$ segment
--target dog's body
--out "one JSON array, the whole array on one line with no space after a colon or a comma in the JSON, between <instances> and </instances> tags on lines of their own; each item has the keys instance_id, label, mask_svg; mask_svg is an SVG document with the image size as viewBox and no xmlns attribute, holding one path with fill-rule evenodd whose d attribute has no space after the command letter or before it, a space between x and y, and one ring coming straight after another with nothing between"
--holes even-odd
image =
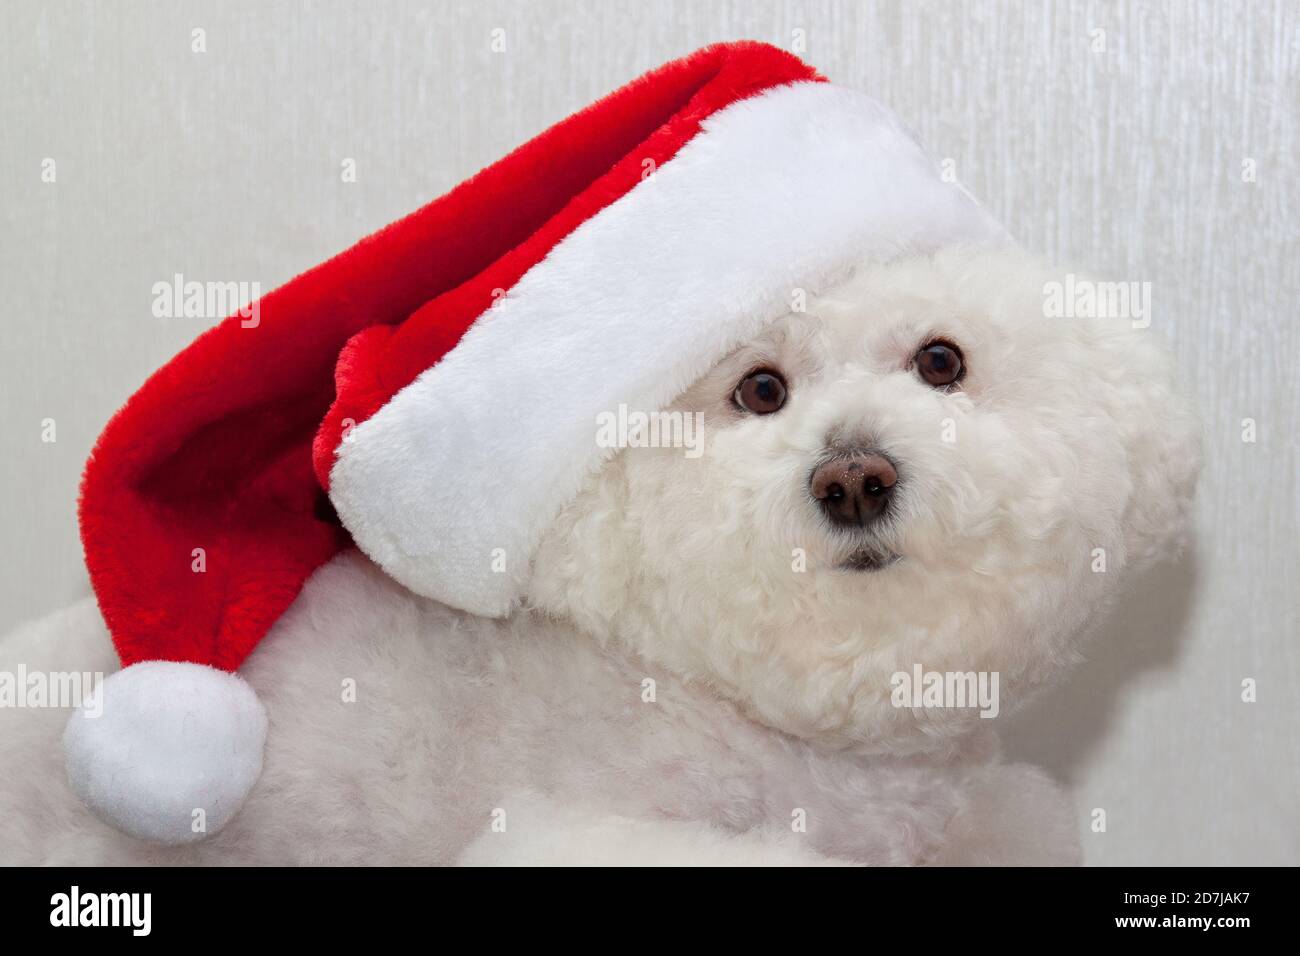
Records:
<instances>
[{"instance_id":1,"label":"dog's body","mask_svg":"<svg viewBox=\"0 0 1300 956\"><path fill-rule=\"evenodd\" d=\"M834 293L787 317L685 390L675 409L705 416L704 453L690 457L680 448L627 448L605 465L541 540L524 609L501 622L466 616L408 594L355 555L323 568L243 669L271 717L264 773L239 815L217 836L183 849L150 848L98 824L76 803L60 772L61 711L0 713L0 859L73 862L658 862L1063 863L1075 860L1075 822L1058 789L1034 770L1001 764L989 725L976 708L899 706L892 675L914 669L999 675L1001 714L1053 681L1076 656L1080 635L1132 572L1169 549L1184 525L1198 464L1196 429L1175 389L1165 353L1126 322L1044 319L1041 294L1050 274L1018 253L1000 249L866 268ZM108 640L88 605L0 643L0 667L112 671ZM874 513L836 513L818 478L829 462L876 469ZM743 391L761 368L782 382L779 404L768 393Z\"/></svg>"},{"instance_id":2,"label":"dog's body","mask_svg":"<svg viewBox=\"0 0 1300 956\"><path fill-rule=\"evenodd\" d=\"M1055 787L1030 768L1001 766L984 739L943 758L873 758L826 752L752 722L703 686L690 685L560 625L524 613L504 623L471 617L409 594L353 551L322 569L245 669L268 710L271 726L263 776L241 812L221 834L186 848L162 848L121 835L90 816L66 786L59 743L67 710L6 712L0 743L0 859L7 863L122 864L176 862L216 864L656 861L679 862L814 862L824 854L866 863L983 862L1071 862L1074 858L1073 821ZM91 601L0 642L0 667L115 669L115 659Z\"/></svg>"}]
</instances>

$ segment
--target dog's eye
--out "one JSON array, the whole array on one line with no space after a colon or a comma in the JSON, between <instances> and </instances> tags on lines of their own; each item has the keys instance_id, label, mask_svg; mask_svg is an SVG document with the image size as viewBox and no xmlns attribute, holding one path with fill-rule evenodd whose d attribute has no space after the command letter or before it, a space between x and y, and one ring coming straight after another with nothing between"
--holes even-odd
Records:
<instances>
[{"instance_id":1,"label":"dog's eye","mask_svg":"<svg viewBox=\"0 0 1300 956\"><path fill-rule=\"evenodd\" d=\"M784 405L787 395L786 384L779 374L769 369L761 369L750 373L738 384L733 396L735 402L744 409L758 415L766 415L776 412Z\"/></svg>"},{"instance_id":2,"label":"dog's eye","mask_svg":"<svg viewBox=\"0 0 1300 956\"><path fill-rule=\"evenodd\" d=\"M920 349L913 360L920 375L925 382L937 388L955 383L963 376L965 368L961 352L955 345L942 341L935 341Z\"/></svg>"}]
</instances>

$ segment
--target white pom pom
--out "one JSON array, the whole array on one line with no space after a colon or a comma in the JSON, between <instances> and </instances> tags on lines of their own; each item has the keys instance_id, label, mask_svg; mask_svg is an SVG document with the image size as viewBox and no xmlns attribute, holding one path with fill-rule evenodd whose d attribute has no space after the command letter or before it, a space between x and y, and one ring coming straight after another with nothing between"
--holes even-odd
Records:
<instances>
[{"instance_id":1,"label":"white pom pom","mask_svg":"<svg viewBox=\"0 0 1300 956\"><path fill-rule=\"evenodd\" d=\"M64 734L65 759L71 788L99 819L133 837L169 844L191 843L219 831L236 814L261 772L267 722L264 709L249 685L233 674L200 664L152 661L135 664L110 676L70 719Z\"/></svg>"}]
</instances>

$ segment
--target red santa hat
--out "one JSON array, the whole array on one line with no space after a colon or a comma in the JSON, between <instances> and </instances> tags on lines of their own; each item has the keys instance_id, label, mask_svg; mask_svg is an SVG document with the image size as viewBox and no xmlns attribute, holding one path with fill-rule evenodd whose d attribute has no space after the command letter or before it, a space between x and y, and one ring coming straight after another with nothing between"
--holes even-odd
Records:
<instances>
[{"instance_id":1,"label":"red santa hat","mask_svg":"<svg viewBox=\"0 0 1300 956\"><path fill-rule=\"evenodd\" d=\"M254 319L237 314L209 331L155 374L108 424L86 468L80 514L86 560L98 600L125 668L100 687L102 717L73 717L64 738L70 781L87 804L106 821L139 837L181 843L213 832L232 816L259 775L267 719L249 686L233 674L318 567L351 542L412 591L482 615L507 615L527 585L533 550L549 523L611 452L594 441L597 415L620 405L647 411L664 406L724 355L788 310L795 290L817 291L861 259L886 260L952 243L1002 240L1002 230L960 187L946 182L896 117L870 97L829 84L798 59L766 44L715 45L654 71L548 130L445 195L262 298Z\"/></svg>"}]
</instances>

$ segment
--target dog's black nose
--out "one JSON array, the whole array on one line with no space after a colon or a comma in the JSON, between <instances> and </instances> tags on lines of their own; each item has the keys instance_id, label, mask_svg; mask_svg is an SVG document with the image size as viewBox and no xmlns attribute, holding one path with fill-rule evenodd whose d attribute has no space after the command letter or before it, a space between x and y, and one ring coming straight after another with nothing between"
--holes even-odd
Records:
<instances>
[{"instance_id":1,"label":"dog's black nose","mask_svg":"<svg viewBox=\"0 0 1300 956\"><path fill-rule=\"evenodd\" d=\"M854 453L834 458L818 466L810 476L810 490L827 516L834 524L850 527L864 527L882 515L898 479L896 468L888 458L878 453Z\"/></svg>"}]
</instances>

